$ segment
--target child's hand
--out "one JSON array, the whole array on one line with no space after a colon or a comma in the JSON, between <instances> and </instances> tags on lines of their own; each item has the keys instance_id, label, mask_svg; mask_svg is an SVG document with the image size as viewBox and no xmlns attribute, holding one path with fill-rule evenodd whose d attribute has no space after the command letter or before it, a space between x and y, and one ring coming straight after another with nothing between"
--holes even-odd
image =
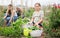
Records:
<instances>
[{"instance_id":1,"label":"child's hand","mask_svg":"<svg viewBox=\"0 0 60 38\"><path fill-rule=\"evenodd\" d=\"M35 23L35 27L36 25L39 29L39 27L38 23Z\"/></svg>"},{"instance_id":2,"label":"child's hand","mask_svg":"<svg viewBox=\"0 0 60 38\"><path fill-rule=\"evenodd\" d=\"M38 23L35 23L35 25L38 25Z\"/></svg>"}]
</instances>

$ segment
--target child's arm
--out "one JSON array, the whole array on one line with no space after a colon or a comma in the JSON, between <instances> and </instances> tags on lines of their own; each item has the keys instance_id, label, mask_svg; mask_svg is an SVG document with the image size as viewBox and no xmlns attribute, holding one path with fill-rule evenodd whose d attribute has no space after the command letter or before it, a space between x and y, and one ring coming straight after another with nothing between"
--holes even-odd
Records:
<instances>
[{"instance_id":1,"label":"child's arm","mask_svg":"<svg viewBox=\"0 0 60 38\"><path fill-rule=\"evenodd\" d=\"M12 21L15 11L13 9L10 20L8 21L11 22Z\"/></svg>"}]
</instances>

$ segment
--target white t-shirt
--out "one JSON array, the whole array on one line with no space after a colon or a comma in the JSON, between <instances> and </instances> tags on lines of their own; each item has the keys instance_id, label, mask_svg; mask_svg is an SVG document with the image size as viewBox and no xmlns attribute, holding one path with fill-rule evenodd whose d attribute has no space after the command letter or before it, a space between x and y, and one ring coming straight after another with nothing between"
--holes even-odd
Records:
<instances>
[{"instance_id":1,"label":"white t-shirt","mask_svg":"<svg viewBox=\"0 0 60 38\"><path fill-rule=\"evenodd\" d=\"M14 16L17 16L17 13L15 12Z\"/></svg>"},{"instance_id":2,"label":"white t-shirt","mask_svg":"<svg viewBox=\"0 0 60 38\"><path fill-rule=\"evenodd\" d=\"M34 18L34 23L37 23L40 19L44 17L44 13L41 9L38 13L36 10L33 14L32 18Z\"/></svg>"}]
</instances>

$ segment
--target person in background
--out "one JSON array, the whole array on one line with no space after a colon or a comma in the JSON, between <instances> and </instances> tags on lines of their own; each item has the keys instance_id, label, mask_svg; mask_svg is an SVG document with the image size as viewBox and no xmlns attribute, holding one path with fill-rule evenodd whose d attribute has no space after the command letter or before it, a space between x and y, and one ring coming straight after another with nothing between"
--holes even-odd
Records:
<instances>
[{"instance_id":1,"label":"person in background","mask_svg":"<svg viewBox=\"0 0 60 38\"><path fill-rule=\"evenodd\" d=\"M23 9L18 7L16 7L16 12L19 18L20 15L22 18L24 18L23 11Z\"/></svg>"},{"instance_id":2,"label":"person in background","mask_svg":"<svg viewBox=\"0 0 60 38\"><path fill-rule=\"evenodd\" d=\"M10 4L9 4L5 15L4 18L5 21L8 26L10 25L12 21L16 21L18 17L17 18L17 14L13 8L14 7Z\"/></svg>"},{"instance_id":3,"label":"person in background","mask_svg":"<svg viewBox=\"0 0 60 38\"><path fill-rule=\"evenodd\" d=\"M44 12L41 10L41 6L40 3L36 3L34 6L35 11L34 11L31 21L33 24L34 25L35 25L40 28L43 29L42 23L43 21L44 16Z\"/></svg>"},{"instance_id":4,"label":"person in background","mask_svg":"<svg viewBox=\"0 0 60 38\"><path fill-rule=\"evenodd\" d=\"M21 9L18 7L16 7L16 12L19 18L20 15L21 17Z\"/></svg>"}]
</instances>

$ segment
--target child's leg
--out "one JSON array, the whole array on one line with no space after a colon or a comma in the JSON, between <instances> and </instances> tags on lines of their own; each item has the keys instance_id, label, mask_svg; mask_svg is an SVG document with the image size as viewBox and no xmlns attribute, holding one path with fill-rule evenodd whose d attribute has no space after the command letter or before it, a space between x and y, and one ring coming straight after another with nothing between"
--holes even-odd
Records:
<instances>
[{"instance_id":1,"label":"child's leg","mask_svg":"<svg viewBox=\"0 0 60 38\"><path fill-rule=\"evenodd\" d=\"M17 16L14 16L13 19L14 23L18 18Z\"/></svg>"},{"instance_id":2,"label":"child's leg","mask_svg":"<svg viewBox=\"0 0 60 38\"><path fill-rule=\"evenodd\" d=\"M42 24L38 24L40 29L44 30L43 29L43 28Z\"/></svg>"},{"instance_id":3,"label":"child's leg","mask_svg":"<svg viewBox=\"0 0 60 38\"><path fill-rule=\"evenodd\" d=\"M10 17L7 17L6 19L8 27L10 24L9 22L10 18Z\"/></svg>"}]
</instances>

